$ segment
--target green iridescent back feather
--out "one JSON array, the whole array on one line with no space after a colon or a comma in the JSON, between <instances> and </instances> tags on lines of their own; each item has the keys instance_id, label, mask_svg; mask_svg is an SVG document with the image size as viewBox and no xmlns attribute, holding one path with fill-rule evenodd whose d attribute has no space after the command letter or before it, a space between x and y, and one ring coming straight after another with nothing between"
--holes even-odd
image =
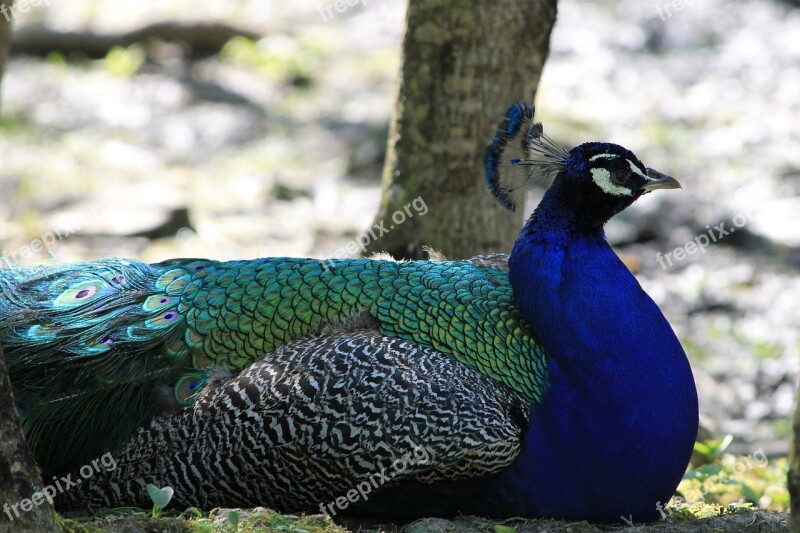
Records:
<instances>
[{"instance_id":1,"label":"green iridescent back feather","mask_svg":"<svg viewBox=\"0 0 800 533\"><path fill-rule=\"evenodd\" d=\"M111 259L39 270L0 270L0 342L4 346L26 433L46 473L57 473L113 450L138 426L162 408L190 405L213 370L240 370L285 343L365 312L376 318L384 335L410 340L435 349L509 386L534 402L539 402L546 383L546 359L514 305L506 272L462 262L400 262L363 259L328 261L288 258L269 258L245 261L221 262L187 259L150 265L130 260Z\"/></svg>"}]
</instances>

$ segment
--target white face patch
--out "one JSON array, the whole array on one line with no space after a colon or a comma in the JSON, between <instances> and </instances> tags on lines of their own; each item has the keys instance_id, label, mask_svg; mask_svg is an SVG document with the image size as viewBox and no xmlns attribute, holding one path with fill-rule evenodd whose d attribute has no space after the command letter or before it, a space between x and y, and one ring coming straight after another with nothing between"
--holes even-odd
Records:
<instances>
[{"instance_id":1,"label":"white face patch","mask_svg":"<svg viewBox=\"0 0 800 533\"><path fill-rule=\"evenodd\" d=\"M622 186L615 185L611 180L611 174L609 170L602 168L592 168L591 172L594 182L606 193L616 196L632 196L633 192Z\"/></svg>"},{"instance_id":2,"label":"white face patch","mask_svg":"<svg viewBox=\"0 0 800 533\"><path fill-rule=\"evenodd\" d=\"M602 153L591 157L589 160L590 162L599 159L613 159L618 157L616 154Z\"/></svg>"},{"instance_id":3,"label":"white face patch","mask_svg":"<svg viewBox=\"0 0 800 533\"><path fill-rule=\"evenodd\" d=\"M648 177L648 176L641 171L634 163L627 159L626 159L632 171L645 179L649 181L652 179Z\"/></svg>"}]
</instances>

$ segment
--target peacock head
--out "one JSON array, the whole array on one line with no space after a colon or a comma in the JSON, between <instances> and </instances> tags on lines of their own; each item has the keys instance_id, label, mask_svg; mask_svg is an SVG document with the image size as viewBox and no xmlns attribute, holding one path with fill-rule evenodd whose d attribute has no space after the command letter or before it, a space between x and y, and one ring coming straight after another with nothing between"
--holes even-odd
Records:
<instances>
[{"instance_id":1,"label":"peacock head","mask_svg":"<svg viewBox=\"0 0 800 533\"><path fill-rule=\"evenodd\" d=\"M544 133L542 123L533 123L534 107L524 102L512 105L499 125L496 137L486 150L486 173L489 189L501 205L514 212L517 202L535 182L548 177L555 178L547 195L557 198L563 207L581 214L581 219L590 226L602 225L615 214L625 209L641 196L656 189L672 189L681 187L676 179L645 166L630 150L612 143L588 142L567 151ZM518 148L510 143L520 138ZM520 136L524 126L528 129Z\"/></svg>"}]
</instances>

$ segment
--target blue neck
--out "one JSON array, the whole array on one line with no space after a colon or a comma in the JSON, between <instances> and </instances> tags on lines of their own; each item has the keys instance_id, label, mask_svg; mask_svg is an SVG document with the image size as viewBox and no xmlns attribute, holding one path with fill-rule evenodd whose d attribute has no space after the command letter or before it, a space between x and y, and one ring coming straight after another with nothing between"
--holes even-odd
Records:
<instances>
[{"instance_id":1,"label":"blue neck","mask_svg":"<svg viewBox=\"0 0 800 533\"><path fill-rule=\"evenodd\" d=\"M510 279L517 304L549 357L550 386L541 404L532 406L533 421L517 461L495 483L498 505L504 505L511 514L612 521L631 515L638 521L658 518L657 504L665 505L674 493L688 463L699 424L695 386L688 359L665 317L608 245L600 222L578 222L581 213L571 212L558 189L551 188L515 243L510 262Z\"/></svg>"}]
</instances>

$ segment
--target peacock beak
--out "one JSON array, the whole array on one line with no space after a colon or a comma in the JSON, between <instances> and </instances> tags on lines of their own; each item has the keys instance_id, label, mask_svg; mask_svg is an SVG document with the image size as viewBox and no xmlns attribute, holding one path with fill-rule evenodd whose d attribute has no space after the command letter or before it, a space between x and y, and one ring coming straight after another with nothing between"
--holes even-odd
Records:
<instances>
[{"instance_id":1,"label":"peacock beak","mask_svg":"<svg viewBox=\"0 0 800 533\"><path fill-rule=\"evenodd\" d=\"M648 182L641 187L644 192L648 192L659 189L682 189L681 184L674 178L668 175L662 173L651 168L646 168L647 174Z\"/></svg>"}]
</instances>

